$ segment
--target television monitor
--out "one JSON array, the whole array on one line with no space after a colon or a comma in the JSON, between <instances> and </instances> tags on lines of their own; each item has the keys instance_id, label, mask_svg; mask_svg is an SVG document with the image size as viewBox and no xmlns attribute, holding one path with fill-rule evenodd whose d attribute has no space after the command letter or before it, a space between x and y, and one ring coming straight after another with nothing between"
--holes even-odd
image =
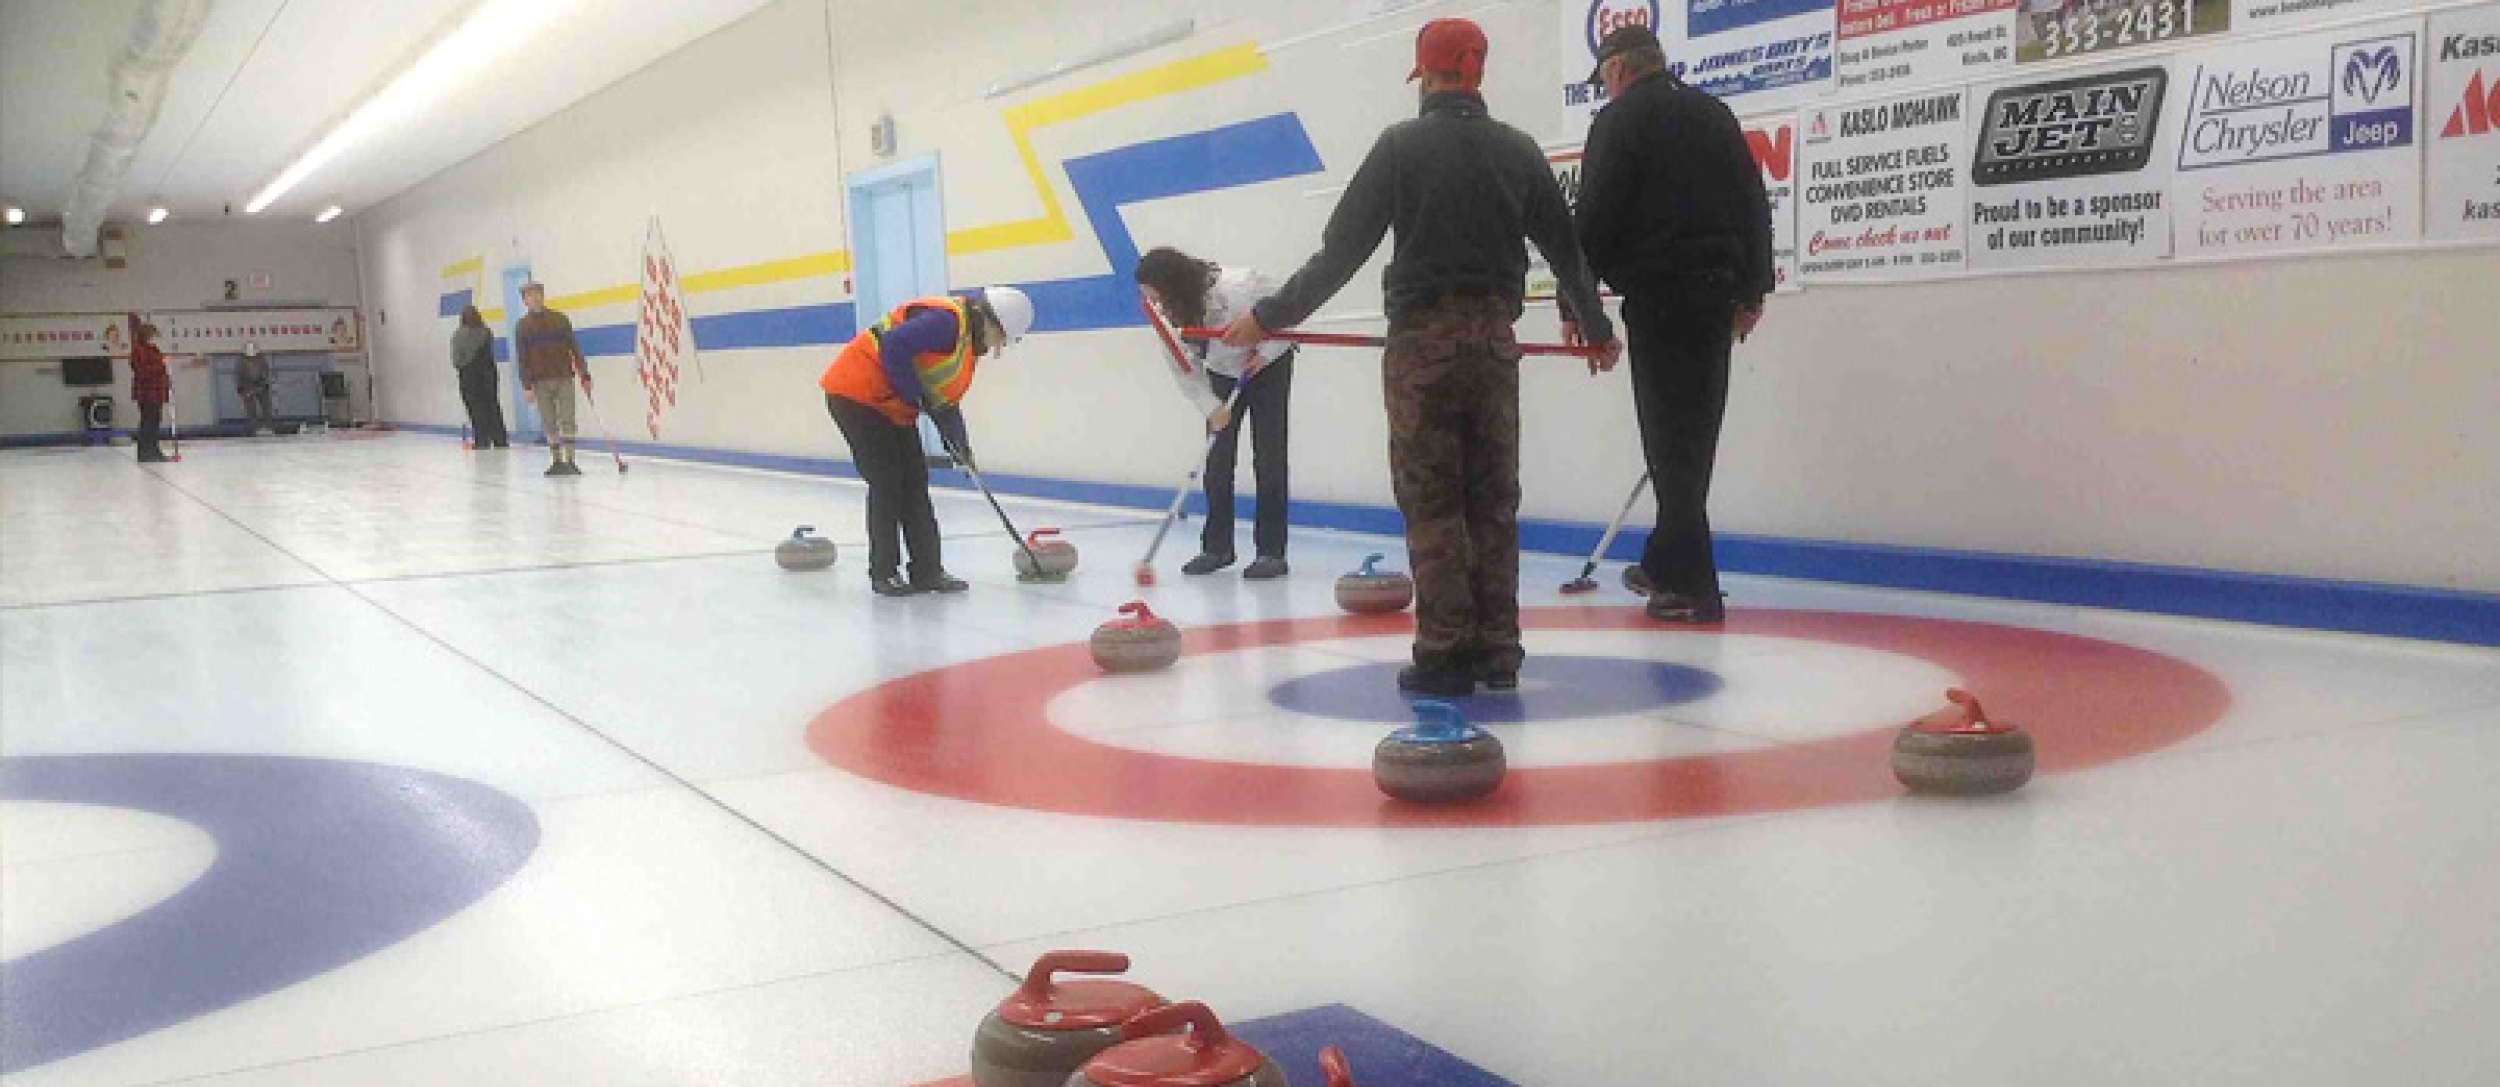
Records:
<instances>
[{"instance_id":1,"label":"television monitor","mask_svg":"<svg viewBox=\"0 0 2500 1087\"><path fill-rule=\"evenodd\" d=\"M92 387L109 386L114 383L114 368L111 358L73 358L63 360L61 373L64 385L75 387Z\"/></svg>"}]
</instances>

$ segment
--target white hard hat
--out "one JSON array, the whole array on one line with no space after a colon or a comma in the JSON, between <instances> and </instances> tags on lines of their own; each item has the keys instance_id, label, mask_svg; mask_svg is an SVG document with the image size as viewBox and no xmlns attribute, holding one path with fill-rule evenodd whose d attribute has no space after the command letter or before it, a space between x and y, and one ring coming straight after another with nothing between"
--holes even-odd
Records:
<instances>
[{"instance_id":1,"label":"white hard hat","mask_svg":"<svg viewBox=\"0 0 2500 1087\"><path fill-rule=\"evenodd\" d=\"M983 289L983 297L1002 328L1008 345L1018 342L1032 327L1034 320L1034 307L1029 297L1019 289L1007 286L994 286Z\"/></svg>"}]
</instances>

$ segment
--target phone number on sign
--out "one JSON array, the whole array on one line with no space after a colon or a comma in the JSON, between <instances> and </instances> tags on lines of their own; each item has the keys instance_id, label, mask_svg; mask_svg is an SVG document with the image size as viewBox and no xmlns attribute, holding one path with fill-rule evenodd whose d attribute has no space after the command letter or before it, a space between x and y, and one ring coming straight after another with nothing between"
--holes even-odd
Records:
<instances>
[{"instance_id":1,"label":"phone number on sign","mask_svg":"<svg viewBox=\"0 0 2500 1087\"><path fill-rule=\"evenodd\" d=\"M2126 5L2100 5L2087 0L2069 0L2062 13L2035 34L2037 52L2032 59L2048 60L2156 43L2219 30L2223 27L2200 25L2196 0L2142 0Z\"/></svg>"}]
</instances>

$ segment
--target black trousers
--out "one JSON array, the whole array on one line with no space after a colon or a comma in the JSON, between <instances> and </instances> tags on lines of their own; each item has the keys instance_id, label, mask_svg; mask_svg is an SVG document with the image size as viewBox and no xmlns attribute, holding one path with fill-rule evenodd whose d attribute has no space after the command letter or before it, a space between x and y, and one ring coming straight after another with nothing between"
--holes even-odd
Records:
<instances>
[{"instance_id":1,"label":"black trousers","mask_svg":"<svg viewBox=\"0 0 2500 1087\"><path fill-rule=\"evenodd\" d=\"M502 447L509 445L509 435L503 414L498 386L498 371L491 365L466 366L458 370L460 392L471 424L474 444L479 447Z\"/></svg>"},{"instance_id":2,"label":"black trousers","mask_svg":"<svg viewBox=\"0 0 2500 1087\"><path fill-rule=\"evenodd\" d=\"M1264 367L1243 389L1229 425L1214 441L1203 476L1208 512L1202 532L1202 551L1213 554L1234 554L1235 484L1240 436L1246 418L1251 432L1256 501L1254 540L1257 556L1284 558L1287 548L1289 505L1288 421L1294 354L1290 352ZM1208 379L1216 397L1229 399L1239 381L1209 372Z\"/></svg>"},{"instance_id":3,"label":"black trousers","mask_svg":"<svg viewBox=\"0 0 2500 1087\"><path fill-rule=\"evenodd\" d=\"M1629 336L1630 367L1638 422L1657 502L1658 520L1644 550L1641 566L1661 590L1715 602L1721 592L1706 507L1729 390L1735 302L1721 291L1695 290L1626 300L1623 312Z\"/></svg>"},{"instance_id":4,"label":"black trousers","mask_svg":"<svg viewBox=\"0 0 2500 1087\"><path fill-rule=\"evenodd\" d=\"M159 443L164 404L140 403L138 409L140 418L137 436L137 457L144 462L162 458L164 454Z\"/></svg>"},{"instance_id":5,"label":"black trousers","mask_svg":"<svg viewBox=\"0 0 2500 1087\"><path fill-rule=\"evenodd\" d=\"M896 576L902 565L904 544L908 543L911 581L923 582L943 574L941 539L929 492L929 468L916 427L897 424L874 408L828 394L826 399L829 412L851 450L854 463L869 488L866 517L869 543L869 575L878 581Z\"/></svg>"}]
</instances>

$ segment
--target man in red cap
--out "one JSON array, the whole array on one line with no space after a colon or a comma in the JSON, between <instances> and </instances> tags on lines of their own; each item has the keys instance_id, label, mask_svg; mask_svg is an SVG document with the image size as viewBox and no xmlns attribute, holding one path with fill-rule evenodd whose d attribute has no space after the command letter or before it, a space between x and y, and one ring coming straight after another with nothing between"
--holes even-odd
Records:
<instances>
[{"instance_id":1,"label":"man in red cap","mask_svg":"<svg viewBox=\"0 0 2500 1087\"><path fill-rule=\"evenodd\" d=\"M1413 666L1398 677L1402 691L1446 697L1470 695L1479 681L1497 690L1514 688L1524 655L1518 619L1519 350L1512 326L1522 312L1531 240L1557 272L1565 338L1598 345L1591 372L1612 368L1620 352L1571 228L1568 206L1536 141L1491 117L1479 91L1489 46L1480 28L1466 20L1443 18L1422 28L1412 80L1421 82L1421 116L1385 130L1355 175L1324 230L1323 247L1286 285L1228 328L1225 343L1243 348L1306 319L1347 283L1394 227L1393 258L1383 278L1389 336L1384 365L1394 491L1403 516L1419 599Z\"/></svg>"}]
</instances>

